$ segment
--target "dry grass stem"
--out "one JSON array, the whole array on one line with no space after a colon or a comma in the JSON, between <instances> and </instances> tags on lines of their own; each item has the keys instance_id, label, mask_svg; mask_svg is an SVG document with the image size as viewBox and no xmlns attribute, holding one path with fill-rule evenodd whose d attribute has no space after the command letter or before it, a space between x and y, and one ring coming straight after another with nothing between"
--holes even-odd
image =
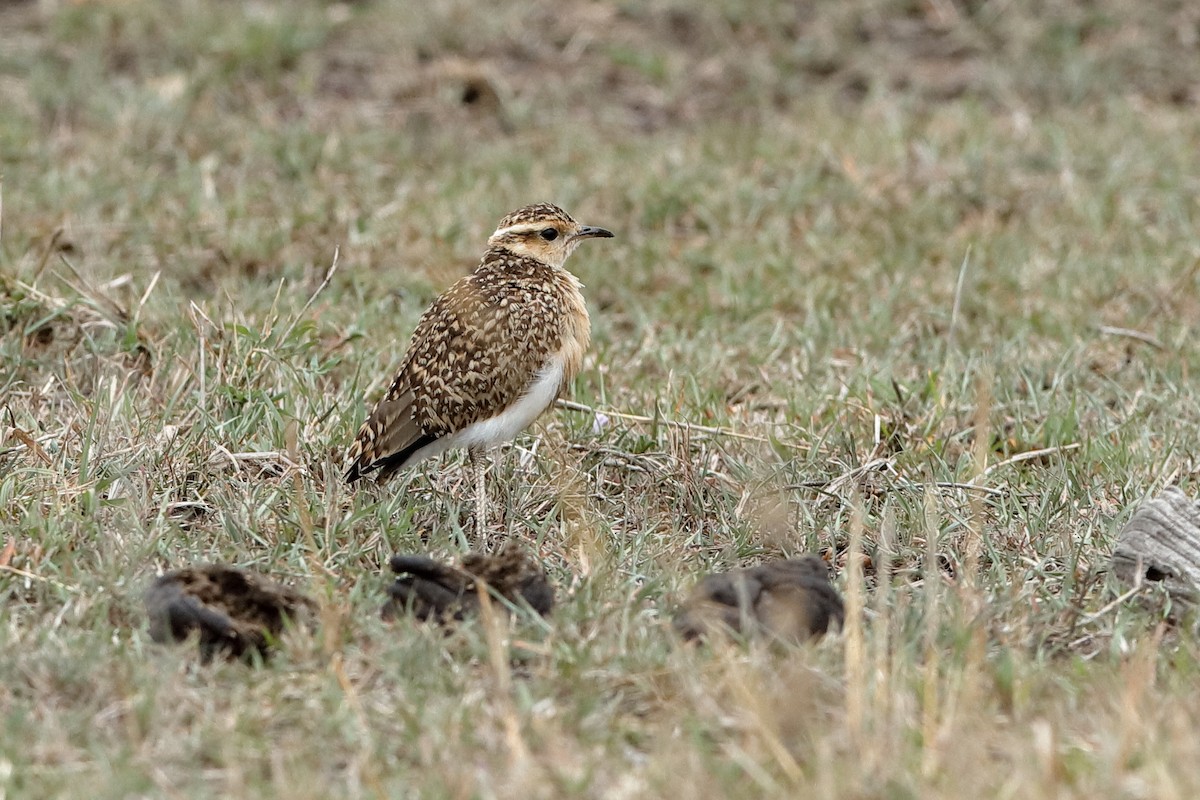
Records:
<instances>
[{"instance_id":1,"label":"dry grass stem","mask_svg":"<svg viewBox=\"0 0 1200 800\"><path fill-rule=\"evenodd\" d=\"M0 1L0 559L0 796L21 798L242 797L634 798L639 797L1189 797L1200 783L1195 613L1152 579L1131 588L1109 573L1115 541L1136 508L1169 485L1194 500L1200 480L1199 315L1200 75L1195 4L1154 0L833 3L528 0L486 6L459 1L278 4ZM591 344L562 401L490 462L488 545L519 544L541 562L556 598L546 619L487 606L452 629L382 617L396 553L458 564L473 537L472 469L450 452L377 485L342 481L347 449L432 299L476 265L481 246L506 210L552 201L616 235L570 256L591 316ZM267 664L198 663L195 649L152 640L142 594L159 574L215 561L279 578L317 601L311 624L286 631ZM822 559L848 612L844 630L803 645L681 642L670 621L701 576L806 554Z\"/></svg>"}]
</instances>

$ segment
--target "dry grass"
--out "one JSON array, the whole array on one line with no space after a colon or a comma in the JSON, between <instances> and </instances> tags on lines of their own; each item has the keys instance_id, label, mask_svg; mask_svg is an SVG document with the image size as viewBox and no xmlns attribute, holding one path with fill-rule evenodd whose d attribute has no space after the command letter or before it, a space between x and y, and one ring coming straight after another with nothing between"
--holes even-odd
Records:
<instances>
[{"instance_id":1,"label":"dry grass","mask_svg":"<svg viewBox=\"0 0 1200 800\"><path fill-rule=\"evenodd\" d=\"M1200 406L1193 383L1198 286L1200 20L1189 2L961 2L747 3L514 3L495 13L466 2L249 5L132 2L0 3L0 153L4 157L0 289L0 796L470 796L1191 797L1200 792L1195 683L1200 654L1189 630L1165 625L1162 601L1118 606L1105 569L1112 536L1137 503L1169 483L1196 483ZM553 620L467 625L452 635L377 619L393 551L452 553L463 546L468 478L457 459L351 495L338 479L342 454L426 302L471 265L497 218L515 206L548 198L620 237L575 258L593 311L596 343L573 400L610 414L562 409L497 457L493 485L510 533L536 544L560 590ZM149 643L139 596L156 571L210 558L258 568L321 599L320 619L265 668L212 664ZM827 554L856 613L844 636L787 652L750 645L691 650L677 646L667 624L675 601L704 570L813 550ZM309 306L336 253L340 268Z\"/></svg>"}]
</instances>

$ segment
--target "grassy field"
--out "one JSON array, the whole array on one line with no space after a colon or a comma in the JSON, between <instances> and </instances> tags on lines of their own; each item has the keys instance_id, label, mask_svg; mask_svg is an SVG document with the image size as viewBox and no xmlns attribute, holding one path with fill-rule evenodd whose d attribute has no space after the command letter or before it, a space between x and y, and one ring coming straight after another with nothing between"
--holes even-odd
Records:
<instances>
[{"instance_id":1,"label":"grassy field","mask_svg":"<svg viewBox=\"0 0 1200 800\"><path fill-rule=\"evenodd\" d=\"M1106 567L1114 536L1139 502L1172 483L1194 493L1200 473L1200 358L1194 345L1200 302L1200 12L1185 0L750 2L513 2L496 11L466 0L423 3L7 2L0 8L0 798L251 797L510 797L1187 798L1200 796L1200 650L1189 626L1168 626L1162 598L1124 605ZM473 622L452 633L378 619L392 552L461 553L470 523L470 479L462 454L353 493L339 479L345 447L390 377L419 313L442 288L471 269L503 213L545 199L618 234L573 256L593 313L594 345L571 399L588 409L557 409L493 460L493 520L543 555L560 600L551 620L520 619L499 634ZM317 597L323 609L266 667L197 663L193 652L149 642L140 594L158 572L205 559L260 569ZM704 572L812 550L828 557L851 611L845 633L802 648L680 647L668 626L674 606Z\"/></svg>"}]
</instances>

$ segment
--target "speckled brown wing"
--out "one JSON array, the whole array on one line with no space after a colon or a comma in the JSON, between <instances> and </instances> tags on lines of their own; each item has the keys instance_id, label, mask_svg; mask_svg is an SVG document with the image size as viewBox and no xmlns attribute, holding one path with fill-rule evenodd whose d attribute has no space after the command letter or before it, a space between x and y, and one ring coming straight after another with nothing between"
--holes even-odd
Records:
<instances>
[{"instance_id":1,"label":"speckled brown wing","mask_svg":"<svg viewBox=\"0 0 1200 800\"><path fill-rule=\"evenodd\" d=\"M385 478L404 465L414 452L436 441L438 437L435 433L423 430L413 412L415 393L405 386L398 386L394 383L391 390L376 406L360 430L349 452L350 465L344 478L351 483L373 469L379 468L381 478ZM399 393L393 396L392 392L398 389Z\"/></svg>"},{"instance_id":2,"label":"speckled brown wing","mask_svg":"<svg viewBox=\"0 0 1200 800\"><path fill-rule=\"evenodd\" d=\"M492 417L520 398L540 369L562 345L561 320L568 311L567 286L551 267L501 251L489 251L480 267L440 295L420 319L400 369L388 391L365 422L350 450L347 480L352 481L377 468L381 480L409 464L412 456L424 447L471 424Z\"/></svg>"}]
</instances>

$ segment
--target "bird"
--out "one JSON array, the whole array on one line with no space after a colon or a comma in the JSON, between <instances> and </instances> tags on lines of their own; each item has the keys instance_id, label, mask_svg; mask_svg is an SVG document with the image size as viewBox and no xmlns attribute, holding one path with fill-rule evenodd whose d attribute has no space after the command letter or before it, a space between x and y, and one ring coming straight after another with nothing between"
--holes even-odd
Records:
<instances>
[{"instance_id":1,"label":"bird","mask_svg":"<svg viewBox=\"0 0 1200 800\"><path fill-rule=\"evenodd\" d=\"M272 643L282 632L288 620L300 619L315 607L311 599L296 591L278 584L260 575L223 564L204 564L171 571L157 578L146 591L143 598L148 612L150 637L157 642L183 641L196 633L202 661L207 662L218 656L250 659L255 653L264 660L269 656Z\"/></svg>"},{"instance_id":2,"label":"bird","mask_svg":"<svg viewBox=\"0 0 1200 800\"><path fill-rule=\"evenodd\" d=\"M462 620L468 615L478 612L480 601L476 584L485 584L496 596L514 604L525 603L542 617L547 616L553 607L554 591L541 565L517 546L507 545L495 554L469 553L463 558L461 567L448 566L425 556L415 555L395 555L390 562L391 569L399 576L388 589L389 597L381 612L384 619L390 619L406 611L421 620L433 620L445 623Z\"/></svg>"},{"instance_id":3,"label":"bird","mask_svg":"<svg viewBox=\"0 0 1200 800\"><path fill-rule=\"evenodd\" d=\"M774 561L760 566L709 575L701 580L674 618L674 629L687 641L701 640L708 634L720 631L731 632L747 636L765 635L769 638L797 643L813 638L820 638L834 623L840 628L844 622L844 608L841 598L829 580L828 569L824 561L814 554L798 558Z\"/></svg>"},{"instance_id":4,"label":"bird","mask_svg":"<svg viewBox=\"0 0 1200 800\"><path fill-rule=\"evenodd\" d=\"M348 451L345 480L351 484L372 472L380 483L401 470L454 448L467 448L475 473L475 522L478 537L485 536L487 517L484 451L514 438L555 402L578 373L590 341L590 319L578 279L563 266L580 242L594 238L613 238L611 230L578 223L560 207L546 202L517 209L504 217L487 241L487 248L477 268L444 291L421 316L391 384L362 425Z\"/></svg>"}]
</instances>

